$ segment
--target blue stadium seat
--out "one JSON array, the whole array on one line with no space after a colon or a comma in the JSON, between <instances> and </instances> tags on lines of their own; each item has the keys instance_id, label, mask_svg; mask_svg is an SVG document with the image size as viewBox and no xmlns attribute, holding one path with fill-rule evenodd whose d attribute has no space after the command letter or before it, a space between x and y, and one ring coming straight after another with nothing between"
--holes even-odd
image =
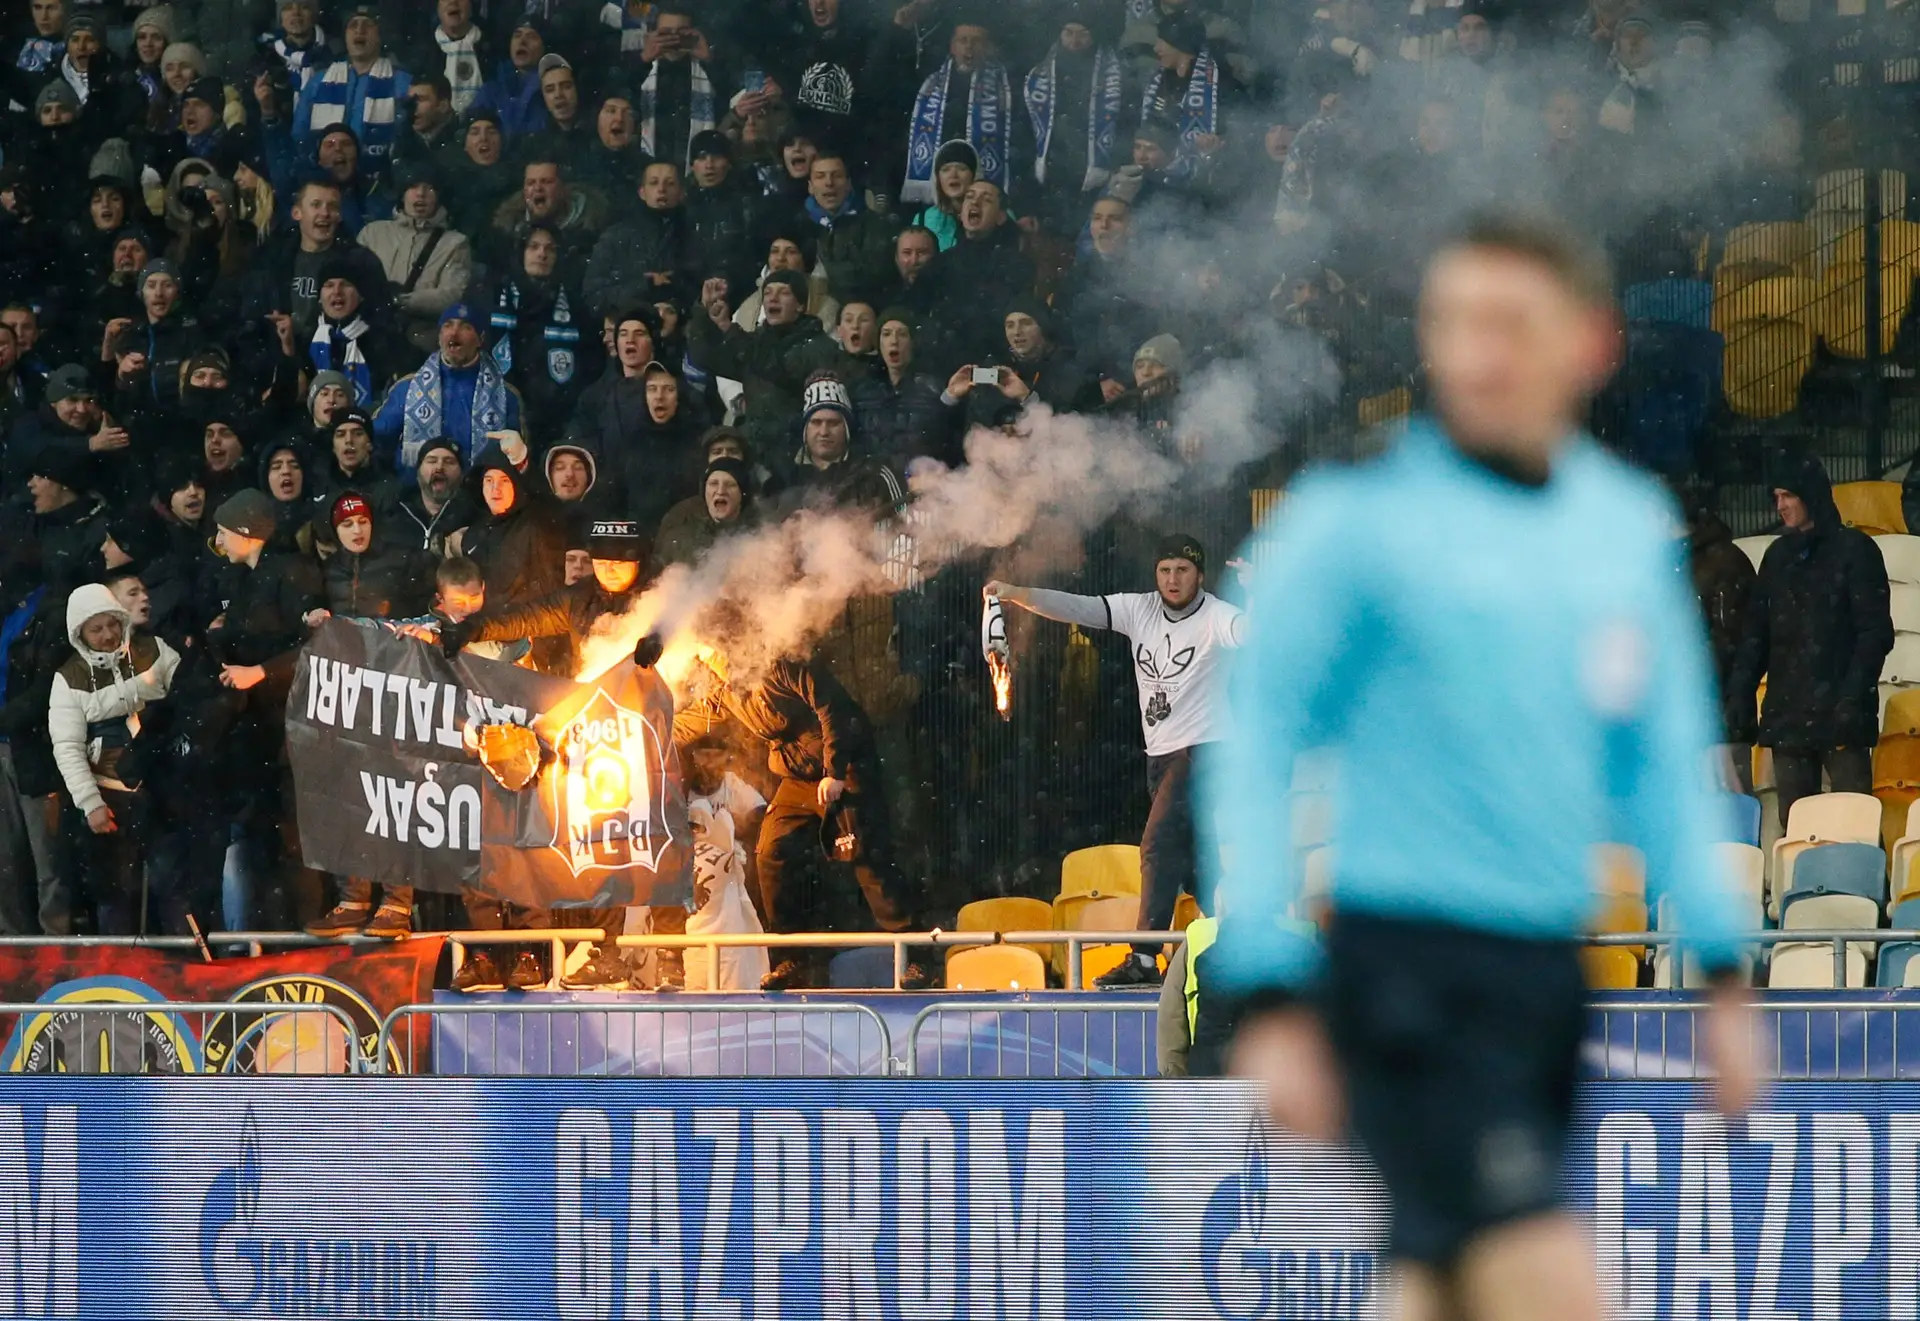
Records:
<instances>
[{"instance_id":1,"label":"blue stadium seat","mask_svg":"<svg viewBox=\"0 0 1920 1321\"><path fill-rule=\"evenodd\" d=\"M1897 942L1884 945L1880 948L1876 978L1876 985L1882 988L1901 988L1908 985L1908 967L1914 963L1916 955L1920 955L1920 943L1910 942ZM1920 965L1915 965L1912 970L1916 976L1920 976Z\"/></svg>"},{"instance_id":2,"label":"blue stadium seat","mask_svg":"<svg viewBox=\"0 0 1920 1321\"><path fill-rule=\"evenodd\" d=\"M1622 294L1623 311L1629 320L1666 323L1704 330L1711 330L1711 312L1713 300L1713 285L1705 281L1674 278L1629 285Z\"/></svg>"},{"instance_id":3,"label":"blue stadium seat","mask_svg":"<svg viewBox=\"0 0 1920 1321\"><path fill-rule=\"evenodd\" d=\"M1888 926L1894 930L1920 930L1920 897L1899 902L1891 909Z\"/></svg>"},{"instance_id":4,"label":"blue stadium seat","mask_svg":"<svg viewBox=\"0 0 1920 1321\"><path fill-rule=\"evenodd\" d=\"M1862 844L1833 844L1807 851L1796 862L1791 889L1782 901L1780 922L1783 929L1875 929L1885 901L1885 855L1877 846Z\"/></svg>"},{"instance_id":5,"label":"blue stadium seat","mask_svg":"<svg viewBox=\"0 0 1920 1321\"><path fill-rule=\"evenodd\" d=\"M864 947L845 950L834 956L829 965L829 986L834 989L891 989L894 985L893 950L889 947Z\"/></svg>"},{"instance_id":6,"label":"blue stadium seat","mask_svg":"<svg viewBox=\"0 0 1920 1321\"><path fill-rule=\"evenodd\" d=\"M1744 794L1727 794L1725 798L1725 809L1732 819L1731 833L1726 836L1726 842L1750 844L1758 847L1761 842L1762 816L1762 805L1757 797Z\"/></svg>"},{"instance_id":7,"label":"blue stadium seat","mask_svg":"<svg viewBox=\"0 0 1920 1321\"><path fill-rule=\"evenodd\" d=\"M1694 469L1697 443L1719 404L1725 344L1720 335L1708 329L1665 322L1636 321L1628 325L1625 361L1616 383L1622 389L1627 431L1625 447L1633 458L1661 473L1683 473Z\"/></svg>"}]
</instances>

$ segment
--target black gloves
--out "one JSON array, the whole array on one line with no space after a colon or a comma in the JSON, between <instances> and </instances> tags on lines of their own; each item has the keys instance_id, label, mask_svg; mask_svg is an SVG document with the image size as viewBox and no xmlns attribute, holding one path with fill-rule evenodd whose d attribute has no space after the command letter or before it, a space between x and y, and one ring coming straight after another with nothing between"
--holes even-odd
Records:
<instances>
[{"instance_id":1,"label":"black gloves","mask_svg":"<svg viewBox=\"0 0 1920 1321\"><path fill-rule=\"evenodd\" d=\"M447 621L442 623L439 632L439 639L444 656L450 661L457 657L478 629L472 622L464 621Z\"/></svg>"},{"instance_id":2,"label":"black gloves","mask_svg":"<svg viewBox=\"0 0 1920 1321\"><path fill-rule=\"evenodd\" d=\"M663 655L665 648L664 638L660 634L650 632L641 638L634 649L633 662L638 668L650 670L656 665Z\"/></svg>"}]
</instances>

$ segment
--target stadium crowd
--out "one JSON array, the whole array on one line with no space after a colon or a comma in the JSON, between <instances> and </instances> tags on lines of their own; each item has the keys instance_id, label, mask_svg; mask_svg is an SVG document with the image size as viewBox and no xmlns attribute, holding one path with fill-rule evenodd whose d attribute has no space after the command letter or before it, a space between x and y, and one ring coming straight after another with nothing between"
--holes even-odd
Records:
<instances>
[{"instance_id":1,"label":"stadium crowd","mask_svg":"<svg viewBox=\"0 0 1920 1321\"><path fill-rule=\"evenodd\" d=\"M1010 426L1035 403L1133 428L1182 461L1207 439L1181 433L1182 385L1217 363L1252 363L1274 400L1310 395L1329 416L1418 381L1408 324L1419 265L1451 208L1516 180L1658 265L1701 233L1805 210L1804 127L1821 107L1798 104L1687 173L1717 186L1615 207L1635 174L1673 179L1672 144L1712 109L1717 50L1741 6L1326 0L1080 0L988 6L949 0L426 0L381 4L191 0L163 5L29 0L0 49L0 770L0 933L180 933L187 922L403 935L417 923L537 924L541 914L446 910L302 867L284 741L284 707L297 648L326 615L424 621L536 667L571 674L581 620L741 531L810 505L903 522L915 472L964 463L969 428ZM783 701L858 711L895 783L929 782L889 733L916 718L978 603L974 576L956 626L928 627L910 597L849 605L883 618L794 659ZM750 744L708 735L683 750L700 792L755 778L785 811ZM1339 370L1338 386L1272 368L1274 343L1307 340ZM904 921L897 898L862 879L873 914Z\"/></svg>"}]
</instances>

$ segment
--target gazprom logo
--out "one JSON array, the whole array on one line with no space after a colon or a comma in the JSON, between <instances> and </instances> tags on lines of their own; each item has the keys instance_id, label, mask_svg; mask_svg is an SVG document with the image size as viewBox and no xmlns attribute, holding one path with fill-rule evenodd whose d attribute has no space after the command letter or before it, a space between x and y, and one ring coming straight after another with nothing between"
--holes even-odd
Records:
<instances>
[{"instance_id":1,"label":"gazprom logo","mask_svg":"<svg viewBox=\"0 0 1920 1321\"><path fill-rule=\"evenodd\" d=\"M357 1237L321 1224L301 1224L297 1215L273 1215L264 1145L257 1119L249 1107L245 1115L235 1162L214 1175L203 1198L199 1232L200 1267L208 1293L222 1312L237 1315L355 1318L410 1318L436 1316L436 1243L425 1241Z\"/></svg>"},{"instance_id":2,"label":"gazprom logo","mask_svg":"<svg viewBox=\"0 0 1920 1321\"><path fill-rule=\"evenodd\" d=\"M1226 1321L1280 1321L1284 1318L1358 1319L1373 1316L1374 1295L1380 1278L1378 1254L1370 1249L1311 1245L1285 1236L1273 1213L1272 1198L1292 1185L1292 1180L1275 1178L1273 1149L1265 1126L1257 1119L1249 1123L1240 1170L1220 1180L1209 1199L1202 1218L1200 1263L1204 1286L1215 1313Z\"/></svg>"}]
</instances>

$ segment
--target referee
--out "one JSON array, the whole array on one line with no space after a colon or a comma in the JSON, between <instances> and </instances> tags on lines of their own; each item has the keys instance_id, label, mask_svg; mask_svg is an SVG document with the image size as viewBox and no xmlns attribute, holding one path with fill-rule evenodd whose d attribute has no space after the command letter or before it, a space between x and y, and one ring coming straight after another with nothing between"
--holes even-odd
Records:
<instances>
[{"instance_id":1,"label":"referee","mask_svg":"<svg viewBox=\"0 0 1920 1321\"><path fill-rule=\"evenodd\" d=\"M1206 770L1205 803L1222 833L1224 923L1208 975L1243 1004L1233 1066L1263 1082L1276 1120L1312 1138L1350 1134L1375 1162L1389 1191L1397 1318L1600 1320L1603 1310L1588 1232L1563 1206L1561 1188L1585 1018L1578 941L1591 916L1593 846L1607 840L1638 846L1653 897L1668 895L1714 988L1698 1025L1722 1110L1743 1109L1755 1090L1730 884L1717 872L1715 803L1704 769L1717 733L1702 628L1673 558L1674 510L1654 482L1607 455L1578 428L1588 401L1611 371L1618 335L1605 263L1555 226L1497 214L1473 221L1440 249L1426 273L1417 326L1435 406L1378 462L1303 477L1264 541L1245 645L1233 664L1234 729ZM1277 922L1295 887L1281 822L1296 753L1325 746L1338 755L1331 916L1322 950Z\"/></svg>"},{"instance_id":2,"label":"referee","mask_svg":"<svg viewBox=\"0 0 1920 1321\"><path fill-rule=\"evenodd\" d=\"M1222 687L1223 653L1240 645L1243 612L1205 591L1205 552L1195 537L1177 533L1160 541L1155 553L1156 591L1089 596L990 581L984 593L1056 621L1121 633L1130 641L1141 710L1151 807L1141 841L1141 888L1137 930L1170 929L1179 894L1186 889L1198 898L1191 799L1193 770L1201 748L1225 737L1228 724ZM1156 945L1141 945L1127 961L1095 981L1101 990L1159 985Z\"/></svg>"}]
</instances>

